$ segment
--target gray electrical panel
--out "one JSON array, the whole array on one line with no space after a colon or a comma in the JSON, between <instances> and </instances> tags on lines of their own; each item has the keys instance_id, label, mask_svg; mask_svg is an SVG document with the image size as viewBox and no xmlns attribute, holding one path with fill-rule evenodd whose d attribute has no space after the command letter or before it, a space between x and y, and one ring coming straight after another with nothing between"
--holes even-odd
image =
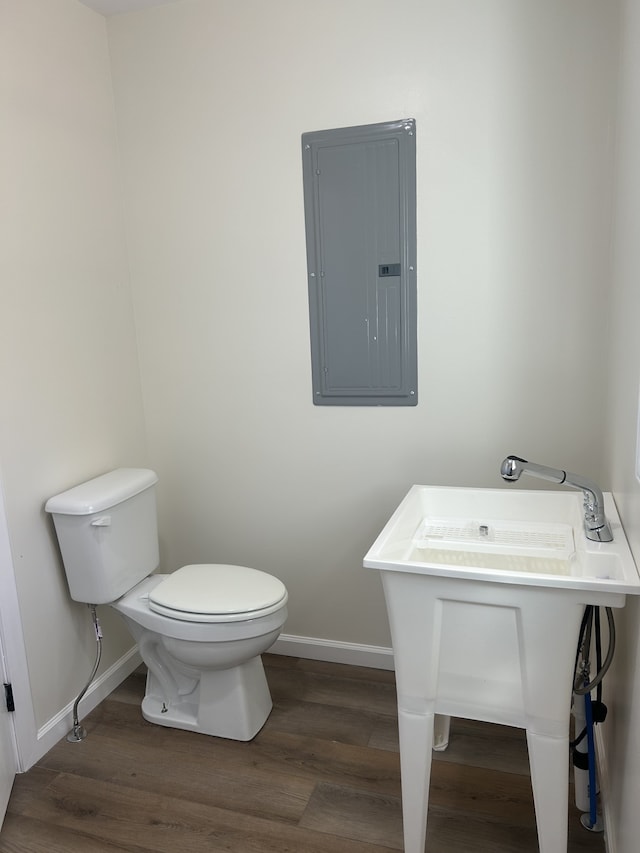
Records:
<instances>
[{"instance_id":1,"label":"gray electrical panel","mask_svg":"<svg viewBox=\"0 0 640 853\"><path fill-rule=\"evenodd\" d=\"M303 172L310 316L313 399L317 405L406 406L417 405L415 120L408 119L377 124L304 133L302 137Z\"/></svg>"}]
</instances>

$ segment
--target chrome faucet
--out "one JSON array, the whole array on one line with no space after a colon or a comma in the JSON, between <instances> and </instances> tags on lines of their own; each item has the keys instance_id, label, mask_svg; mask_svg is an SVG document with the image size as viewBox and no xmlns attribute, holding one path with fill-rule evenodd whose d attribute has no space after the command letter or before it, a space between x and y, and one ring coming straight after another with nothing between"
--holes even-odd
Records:
<instances>
[{"instance_id":1,"label":"chrome faucet","mask_svg":"<svg viewBox=\"0 0 640 853\"><path fill-rule=\"evenodd\" d=\"M517 481L523 473L581 490L584 496L584 523L585 533L588 539L603 542L609 542L613 540L611 529L604 512L604 500L602 492L595 483L581 476L565 471L530 462L514 455L506 456L502 463L500 471L503 478L509 482Z\"/></svg>"}]
</instances>

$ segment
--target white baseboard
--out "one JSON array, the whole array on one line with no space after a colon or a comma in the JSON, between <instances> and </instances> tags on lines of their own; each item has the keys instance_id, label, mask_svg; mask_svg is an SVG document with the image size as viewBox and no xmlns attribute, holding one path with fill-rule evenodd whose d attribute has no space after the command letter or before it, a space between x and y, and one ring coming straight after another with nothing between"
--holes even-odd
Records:
<instances>
[{"instance_id":1,"label":"white baseboard","mask_svg":"<svg viewBox=\"0 0 640 853\"><path fill-rule=\"evenodd\" d=\"M269 651L273 653L288 656L388 670L394 670L394 661L392 648L327 640L309 637L282 634Z\"/></svg>"},{"instance_id":2,"label":"white baseboard","mask_svg":"<svg viewBox=\"0 0 640 853\"><path fill-rule=\"evenodd\" d=\"M78 715L80 721L102 701L129 675L142 663L137 647L133 647L92 683L87 692L79 704ZM63 737L73 728L73 712L75 699L37 730L37 743L31 755L30 766L34 764L42 757Z\"/></svg>"}]
</instances>

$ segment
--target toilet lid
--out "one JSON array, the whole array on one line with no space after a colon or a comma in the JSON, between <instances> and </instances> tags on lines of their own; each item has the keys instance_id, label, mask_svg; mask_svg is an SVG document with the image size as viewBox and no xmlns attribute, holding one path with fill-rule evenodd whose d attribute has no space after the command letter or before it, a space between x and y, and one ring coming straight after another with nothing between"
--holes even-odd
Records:
<instances>
[{"instance_id":1,"label":"toilet lid","mask_svg":"<svg viewBox=\"0 0 640 853\"><path fill-rule=\"evenodd\" d=\"M217 621L237 621L250 618L258 611L260 616L273 612L287 601L287 592L283 583L267 573L243 566L216 564L197 564L182 567L159 583L149 592L149 606L151 610L177 619L206 622Z\"/></svg>"}]
</instances>

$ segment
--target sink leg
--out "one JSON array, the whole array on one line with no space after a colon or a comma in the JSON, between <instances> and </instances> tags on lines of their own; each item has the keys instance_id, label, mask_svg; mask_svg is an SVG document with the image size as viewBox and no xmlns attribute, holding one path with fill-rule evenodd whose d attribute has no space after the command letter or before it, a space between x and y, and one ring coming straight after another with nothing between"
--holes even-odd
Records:
<instances>
[{"instance_id":1,"label":"sink leg","mask_svg":"<svg viewBox=\"0 0 640 853\"><path fill-rule=\"evenodd\" d=\"M575 657L573 638L577 638L584 607L576 603L567 604L560 596L544 601L541 595L540 607L521 608L519 638L524 706L526 714L526 729L540 853L567 853L568 814L569 736L570 695Z\"/></svg>"},{"instance_id":2,"label":"sink leg","mask_svg":"<svg viewBox=\"0 0 640 853\"><path fill-rule=\"evenodd\" d=\"M429 790L434 732L434 713L418 714L399 709L398 717L400 741L402 799L404 843L404 853L424 853L426 834Z\"/></svg>"},{"instance_id":3,"label":"sink leg","mask_svg":"<svg viewBox=\"0 0 640 853\"><path fill-rule=\"evenodd\" d=\"M438 752L445 751L449 745L450 729L450 724L451 718L447 716L436 714L434 720L434 731L433 750Z\"/></svg>"},{"instance_id":4,"label":"sink leg","mask_svg":"<svg viewBox=\"0 0 640 853\"><path fill-rule=\"evenodd\" d=\"M540 853L567 853L568 818L568 737L559 737L543 735L527 730L527 739Z\"/></svg>"}]
</instances>

